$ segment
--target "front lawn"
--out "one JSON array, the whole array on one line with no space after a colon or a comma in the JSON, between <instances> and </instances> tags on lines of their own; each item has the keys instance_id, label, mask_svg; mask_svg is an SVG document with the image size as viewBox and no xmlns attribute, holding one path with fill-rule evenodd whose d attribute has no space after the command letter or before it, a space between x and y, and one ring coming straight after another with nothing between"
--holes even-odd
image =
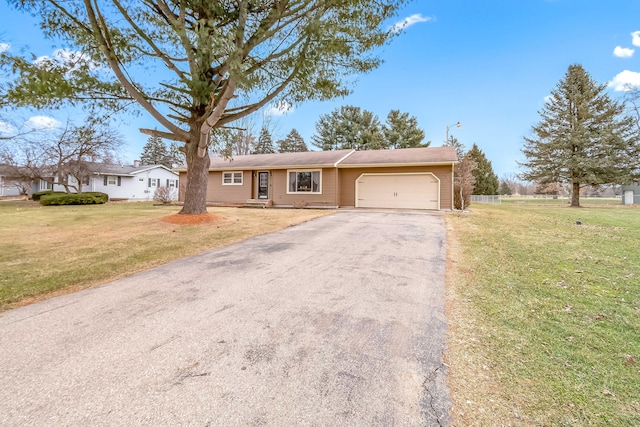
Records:
<instances>
[{"instance_id":1,"label":"front lawn","mask_svg":"<svg viewBox=\"0 0 640 427\"><path fill-rule=\"evenodd\" d=\"M456 425L524 425L557 426L593 425L638 426L640 420L640 209L620 206L577 208L504 204L500 207L474 204L470 214L450 214L446 216L449 236L448 293L448 355L453 403L452 413Z\"/></svg>"},{"instance_id":2,"label":"front lawn","mask_svg":"<svg viewBox=\"0 0 640 427\"><path fill-rule=\"evenodd\" d=\"M162 221L161 218L178 212L180 208L173 206L155 206L150 203L112 203L101 205L43 207L37 202L15 201L1 201L0 206L0 311L44 297L88 287L121 277L209 249L240 241L255 235L272 232L329 213L322 210L209 208L209 212L225 217L221 222L195 225L176 225Z\"/></svg>"}]
</instances>

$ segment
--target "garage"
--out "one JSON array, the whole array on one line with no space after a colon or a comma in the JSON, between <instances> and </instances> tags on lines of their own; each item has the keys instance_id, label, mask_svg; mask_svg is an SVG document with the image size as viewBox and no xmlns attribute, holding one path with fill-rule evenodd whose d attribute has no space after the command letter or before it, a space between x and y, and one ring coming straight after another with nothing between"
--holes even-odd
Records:
<instances>
[{"instance_id":1,"label":"garage","mask_svg":"<svg viewBox=\"0 0 640 427\"><path fill-rule=\"evenodd\" d=\"M429 209L440 210L440 181L434 174L430 173L363 173L356 181L356 207L375 208Z\"/></svg>"}]
</instances>

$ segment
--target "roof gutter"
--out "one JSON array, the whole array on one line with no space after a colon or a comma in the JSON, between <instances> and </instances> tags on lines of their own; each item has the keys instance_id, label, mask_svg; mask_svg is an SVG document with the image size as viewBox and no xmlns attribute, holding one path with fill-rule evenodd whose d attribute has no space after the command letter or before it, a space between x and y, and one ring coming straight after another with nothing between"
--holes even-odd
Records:
<instances>
[{"instance_id":1,"label":"roof gutter","mask_svg":"<svg viewBox=\"0 0 640 427\"><path fill-rule=\"evenodd\" d=\"M335 165L339 168L344 168L383 167L405 167L428 166L443 166L454 165L458 163L457 159L456 161L436 162L405 163L388 163L350 164L345 164Z\"/></svg>"}]
</instances>

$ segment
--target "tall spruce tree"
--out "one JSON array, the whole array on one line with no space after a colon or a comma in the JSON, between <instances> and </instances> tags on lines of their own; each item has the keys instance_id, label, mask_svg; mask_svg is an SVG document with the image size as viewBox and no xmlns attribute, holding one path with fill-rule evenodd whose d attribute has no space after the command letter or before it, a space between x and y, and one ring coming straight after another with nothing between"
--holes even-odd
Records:
<instances>
[{"instance_id":1,"label":"tall spruce tree","mask_svg":"<svg viewBox=\"0 0 640 427\"><path fill-rule=\"evenodd\" d=\"M162 138L155 136L150 136L143 148L140 158L141 164L146 165L163 165L170 168L172 167L173 159Z\"/></svg>"},{"instance_id":2,"label":"tall spruce tree","mask_svg":"<svg viewBox=\"0 0 640 427\"><path fill-rule=\"evenodd\" d=\"M499 188L498 193L498 194L503 195L512 195L512 192L508 184L504 181L502 181Z\"/></svg>"},{"instance_id":3,"label":"tall spruce tree","mask_svg":"<svg viewBox=\"0 0 640 427\"><path fill-rule=\"evenodd\" d=\"M468 155L474 160L476 166L473 172L475 179L475 185L472 195L496 195L498 192L499 183L497 175L493 171L491 162L486 157L483 151L474 143L470 151L469 149Z\"/></svg>"},{"instance_id":4,"label":"tall spruce tree","mask_svg":"<svg viewBox=\"0 0 640 427\"><path fill-rule=\"evenodd\" d=\"M571 207L579 207L580 187L631 182L639 177L640 149L640 140L632 118L624 115L623 105L614 101L605 92L606 85L595 82L581 65L571 65L564 77L552 92L540 113L541 121L532 128L532 136L524 138L525 145L522 151L526 158L522 165L527 169L521 175L522 179L543 184L554 183L569 184L572 189Z\"/></svg>"},{"instance_id":5,"label":"tall spruce tree","mask_svg":"<svg viewBox=\"0 0 640 427\"><path fill-rule=\"evenodd\" d=\"M270 154L275 153L275 150L270 132L266 128L262 128L256 145L252 154Z\"/></svg>"},{"instance_id":6,"label":"tall spruce tree","mask_svg":"<svg viewBox=\"0 0 640 427\"><path fill-rule=\"evenodd\" d=\"M280 153L289 152L304 152L308 151L308 148L302 137L296 129L292 129L286 137L285 139L278 141L278 149Z\"/></svg>"},{"instance_id":7,"label":"tall spruce tree","mask_svg":"<svg viewBox=\"0 0 640 427\"><path fill-rule=\"evenodd\" d=\"M408 115L410 113L402 113L398 110L391 110L388 115L386 122L382 127L382 131L385 141L386 148L404 148L427 147L430 145L430 140L423 144L424 136L424 131L418 127L418 123L416 117Z\"/></svg>"}]
</instances>

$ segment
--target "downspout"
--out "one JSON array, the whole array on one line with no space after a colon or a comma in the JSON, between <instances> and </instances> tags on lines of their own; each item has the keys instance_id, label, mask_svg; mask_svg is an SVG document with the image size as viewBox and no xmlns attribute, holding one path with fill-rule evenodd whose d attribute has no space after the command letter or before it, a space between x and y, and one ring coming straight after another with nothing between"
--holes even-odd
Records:
<instances>
[{"instance_id":1,"label":"downspout","mask_svg":"<svg viewBox=\"0 0 640 427\"><path fill-rule=\"evenodd\" d=\"M341 197L339 181L340 181L339 168L339 164L347 158L357 150L353 149L343 157L333 164L336 172L336 180L335 178L336 186L335 192L336 202L336 208L340 208L340 201Z\"/></svg>"},{"instance_id":2,"label":"downspout","mask_svg":"<svg viewBox=\"0 0 640 427\"><path fill-rule=\"evenodd\" d=\"M335 192L334 194L335 202L334 204L336 208L340 208L340 198L339 187L340 189L339 180L340 182L339 168L336 166L334 170L336 174L335 181Z\"/></svg>"},{"instance_id":3,"label":"downspout","mask_svg":"<svg viewBox=\"0 0 640 427\"><path fill-rule=\"evenodd\" d=\"M455 177L455 162L450 165L452 166L451 173L451 190L450 195L451 195L450 199L451 207L450 206L451 211L454 211L455 207L454 201L454 197L455 187L454 183Z\"/></svg>"}]
</instances>

